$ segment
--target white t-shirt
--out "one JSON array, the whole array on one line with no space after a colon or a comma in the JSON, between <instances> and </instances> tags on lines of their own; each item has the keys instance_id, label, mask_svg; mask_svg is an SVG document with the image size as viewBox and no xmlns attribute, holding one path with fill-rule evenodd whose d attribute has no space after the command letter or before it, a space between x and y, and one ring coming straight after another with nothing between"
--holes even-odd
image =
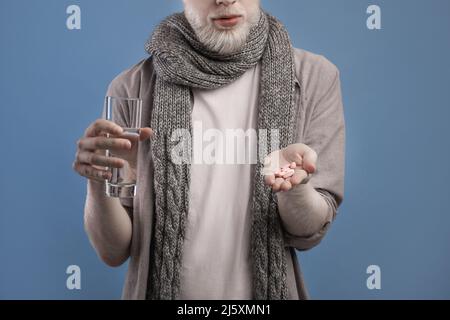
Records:
<instances>
[{"instance_id":1,"label":"white t-shirt","mask_svg":"<svg viewBox=\"0 0 450 320\"><path fill-rule=\"evenodd\" d=\"M181 299L252 299L252 278L250 244L251 212L253 185L253 177L255 166L248 156L244 159L246 163L241 162L230 164L226 154L216 153L225 146L225 139L230 137L230 129L251 130L256 132L258 117L258 103L260 76L260 65L258 64L232 83L219 89L211 90L193 90L194 100L192 117L193 129L193 146L194 162L191 166L190 200L183 253L183 263L181 273ZM245 149L250 153L257 141L251 138ZM213 142L223 141L222 145ZM208 159L207 155L217 156ZM228 157L231 150L227 149Z\"/></svg>"}]
</instances>

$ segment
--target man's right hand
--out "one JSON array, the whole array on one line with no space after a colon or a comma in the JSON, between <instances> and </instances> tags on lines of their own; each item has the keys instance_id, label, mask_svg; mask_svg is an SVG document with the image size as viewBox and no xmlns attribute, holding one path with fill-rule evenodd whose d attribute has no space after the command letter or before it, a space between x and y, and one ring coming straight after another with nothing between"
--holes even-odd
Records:
<instances>
[{"instance_id":1,"label":"man's right hand","mask_svg":"<svg viewBox=\"0 0 450 320\"><path fill-rule=\"evenodd\" d=\"M118 125L110 121L102 119L98 119L87 128L84 135L77 143L76 159L73 163L73 169L79 174L89 179L101 182L111 178L111 174L104 167L122 168L125 164L125 160L119 158L106 156L106 150L110 150L116 154L125 153L131 150L132 144L130 140L125 138L119 138L123 133L123 129ZM144 141L150 138L153 134L152 128L142 128L140 131L139 141Z\"/></svg>"}]
</instances>

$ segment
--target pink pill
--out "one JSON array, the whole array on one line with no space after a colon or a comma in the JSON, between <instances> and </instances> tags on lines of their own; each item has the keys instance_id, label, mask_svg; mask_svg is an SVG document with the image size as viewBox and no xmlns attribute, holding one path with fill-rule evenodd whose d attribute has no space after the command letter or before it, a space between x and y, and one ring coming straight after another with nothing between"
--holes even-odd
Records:
<instances>
[{"instance_id":1,"label":"pink pill","mask_svg":"<svg viewBox=\"0 0 450 320\"><path fill-rule=\"evenodd\" d=\"M290 170L286 172L283 176L283 178L293 177L292 176L294 175L295 171L295 170L290 169Z\"/></svg>"}]
</instances>

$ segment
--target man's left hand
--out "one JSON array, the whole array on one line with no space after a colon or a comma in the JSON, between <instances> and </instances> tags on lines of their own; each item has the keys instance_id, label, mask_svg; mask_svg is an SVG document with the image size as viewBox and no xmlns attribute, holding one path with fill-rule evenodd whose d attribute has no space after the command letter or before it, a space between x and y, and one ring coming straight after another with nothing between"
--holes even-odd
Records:
<instances>
[{"instance_id":1,"label":"man's left hand","mask_svg":"<svg viewBox=\"0 0 450 320\"><path fill-rule=\"evenodd\" d=\"M291 189L295 186L305 182L309 177L310 174L314 173L316 169L317 155L313 149L302 143L298 143L296 144L292 144L280 150L274 151L265 158L264 167L265 184L272 187L273 192L283 191L287 191ZM295 172L293 176L287 178L275 177L275 172L282 167L293 162L297 163L296 164Z\"/></svg>"}]
</instances>

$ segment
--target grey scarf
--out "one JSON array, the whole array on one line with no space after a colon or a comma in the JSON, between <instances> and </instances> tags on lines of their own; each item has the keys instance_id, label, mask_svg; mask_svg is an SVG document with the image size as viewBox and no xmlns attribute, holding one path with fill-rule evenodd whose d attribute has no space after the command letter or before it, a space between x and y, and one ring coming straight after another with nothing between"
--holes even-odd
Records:
<instances>
[{"instance_id":1,"label":"grey scarf","mask_svg":"<svg viewBox=\"0 0 450 320\"><path fill-rule=\"evenodd\" d=\"M151 124L155 134L152 146L152 154L154 165L155 206L154 229L151 249L147 299L178 299L180 289L180 268L182 264L182 251L185 232L185 227L189 206L190 163L176 164L170 160L172 148L180 142L171 142L171 136L175 129L187 129L192 134L191 114L192 110L191 88L215 89L231 83L261 61L261 87L259 97L259 111L258 130L267 129L267 146L271 146L272 139L279 139L281 148L293 143L293 135L295 108L293 98L295 88L293 50L287 31L278 20L262 11L259 23L252 27L245 47L238 53L223 56L206 49L199 41L183 13L177 13L165 19L156 29L146 45L146 49L152 56L157 76L154 91L154 101ZM255 171L252 204L251 250L252 262L253 296L256 300L275 299L287 299L286 266L286 258L282 228L278 210L276 196L264 183L262 172L264 156L273 151L270 147L263 150L258 147L258 163ZM187 144L187 154L192 155L192 144ZM278 136L275 135L271 129L278 129ZM259 136L258 145L262 143Z\"/></svg>"}]
</instances>

